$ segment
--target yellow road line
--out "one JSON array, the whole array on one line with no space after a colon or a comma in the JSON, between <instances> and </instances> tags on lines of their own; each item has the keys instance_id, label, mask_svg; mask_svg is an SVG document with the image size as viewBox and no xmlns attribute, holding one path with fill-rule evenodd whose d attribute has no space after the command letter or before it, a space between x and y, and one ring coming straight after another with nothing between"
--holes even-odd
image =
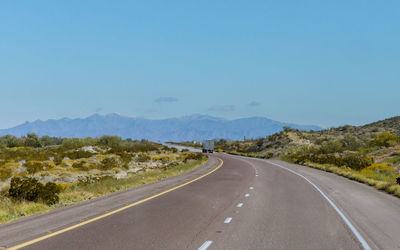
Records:
<instances>
[{"instance_id":1,"label":"yellow road line","mask_svg":"<svg viewBox=\"0 0 400 250\"><path fill-rule=\"evenodd\" d=\"M47 235L42 236L40 237L26 242L12 247L7 249L12 250L19 249L33 244L38 242L52 237L74 229L90 223L101 219L117 213L145 202L153 199L160 196L183 187L203 178L207 176L221 168L223 164L223 160L218 158L220 163L216 168L205 174L201 176L182 184L169 189L157 194L136 202L130 204L102 215L99 216L86 221L66 228Z\"/></svg>"}]
</instances>

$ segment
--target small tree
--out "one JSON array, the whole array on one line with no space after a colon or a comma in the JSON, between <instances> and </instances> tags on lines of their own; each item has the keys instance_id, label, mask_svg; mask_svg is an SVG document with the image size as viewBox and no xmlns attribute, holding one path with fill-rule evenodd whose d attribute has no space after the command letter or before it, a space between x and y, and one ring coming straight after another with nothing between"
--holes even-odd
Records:
<instances>
[{"instance_id":1,"label":"small tree","mask_svg":"<svg viewBox=\"0 0 400 250\"><path fill-rule=\"evenodd\" d=\"M341 141L343 147L347 149L353 150L357 150L362 146L361 142L357 141L359 140L354 136L350 134L345 134L344 138Z\"/></svg>"},{"instance_id":2,"label":"small tree","mask_svg":"<svg viewBox=\"0 0 400 250\"><path fill-rule=\"evenodd\" d=\"M335 140L331 140L323 142L320 149L321 153L326 154L332 153L343 152L343 148L342 145L339 141Z\"/></svg>"},{"instance_id":3,"label":"small tree","mask_svg":"<svg viewBox=\"0 0 400 250\"><path fill-rule=\"evenodd\" d=\"M99 142L100 146L101 145L112 147L117 147L122 145L122 141L121 137L117 136L108 136L107 135L100 137Z\"/></svg>"},{"instance_id":4,"label":"small tree","mask_svg":"<svg viewBox=\"0 0 400 250\"><path fill-rule=\"evenodd\" d=\"M28 133L26 138L25 141L25 146L38 148L41 147L42 147L42 145L38 136L34 133Z\"/></svg>"}]
</instances>

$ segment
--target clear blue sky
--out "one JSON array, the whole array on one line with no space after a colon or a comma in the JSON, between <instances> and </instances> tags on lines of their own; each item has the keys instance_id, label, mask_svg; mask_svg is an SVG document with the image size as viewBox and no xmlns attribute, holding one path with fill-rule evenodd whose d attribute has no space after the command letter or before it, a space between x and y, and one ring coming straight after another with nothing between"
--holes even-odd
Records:
<instances>
[{"instance_id":1,"label":"clear blue sky","mask_svg":"<svg viewBox=\"0 0 400 250\"><path fill-rule=\"evenodd\" d=\"M200 113L231 119L252 116L262 116L281 121L328 126L347 124L360 124L400 114L400 1L364 1L188 1L0 1L0 128L7 128L23 122L39 119L84 117L92 114L117 112L125 115L152 118L162 118Z\"/></svg>"}]
</instances>

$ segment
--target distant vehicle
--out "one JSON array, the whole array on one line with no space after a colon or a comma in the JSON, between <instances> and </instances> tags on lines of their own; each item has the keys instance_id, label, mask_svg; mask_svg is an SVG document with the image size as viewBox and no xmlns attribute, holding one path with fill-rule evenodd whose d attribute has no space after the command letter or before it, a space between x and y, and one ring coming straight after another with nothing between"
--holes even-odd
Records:
<instances>
[{"instance_id":1,"label":"distant vehicle","mask_svg":"<svg viewBox=\"0 0 400 250\"><path fill-rule=\"evenodd\" d=\"M207 140L203 141L203 147L202 152L205 153L213 153L214 149L214 140Z\"/></svg>"}]
</instances>

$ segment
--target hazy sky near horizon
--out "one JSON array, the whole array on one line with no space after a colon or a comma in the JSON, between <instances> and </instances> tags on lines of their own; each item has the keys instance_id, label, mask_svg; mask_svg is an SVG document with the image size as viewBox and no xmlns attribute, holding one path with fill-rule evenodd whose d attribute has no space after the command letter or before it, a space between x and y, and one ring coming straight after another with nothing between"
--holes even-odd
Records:
<instances>
[{"instance_id":1,"label":"hazy sky near horizon","mask_svg":"<svg viewBox=\"0 0 400 250\"><path fill-rule=\"evenodd\" d=\"M28 121L67 117L84 117L92 114L117 112L126 115L157 119L201 113L230 119L253 116L264 116L275 120L328 127L349 124L357 125L400 114L400 1L231 1L37 1L1 1L0 6L0 128L7 128Z\"/></svg>"}]
</instances>

